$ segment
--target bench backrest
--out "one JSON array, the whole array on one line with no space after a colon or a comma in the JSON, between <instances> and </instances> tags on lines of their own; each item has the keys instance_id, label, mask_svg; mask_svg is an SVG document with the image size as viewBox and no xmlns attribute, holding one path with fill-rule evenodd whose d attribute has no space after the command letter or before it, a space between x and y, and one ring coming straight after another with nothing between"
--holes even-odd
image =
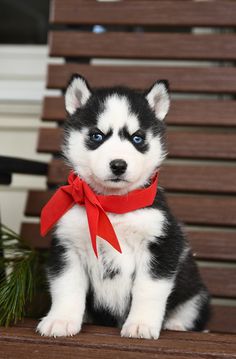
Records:
<instances>
[{"instance_id":1,"label":"bench backrest","mask_svg":"<svg viewBox=\"0 0 236 359\"><path fill-rule=\"evenodd\" d=\"M169 79L173 99L170 112L167 119L168 131L169 158L161 173L161 184L166 188L170 205L179 219L186 223L186 229L203 277L212 294L214 315L210 324L210 330L236 333L236 269L235 265L236 253L236 198L236 169L235 165L236 153L236 103L235 99L236 85L236 69L234 65L236 58L236 1L193 1L129 0L106 2L91 0L52 0L51 5L51 14L50 21L54 28L49 33L50 56L65 58L64 64L50 64L48 68L47 89L60 89L62 94L71 73L78 72L85 76L93 87L107 86L122 84L142 90L149 87L156 79ZM50 191L29 191L26 209L27 216L39 216L41 208L50 196L52 190L66 179L68 171L59 156L62 127L65 116L63 96L53 97L45 97L42 117L42 121L55 121L58 128L40 128L37 151L55 155L50 164L47 179ZM22 235L34 246L43 248L49 246L50 236L45 239L39 238L39 225L25 222L22 226ZM101 25L106 28L104 33L93 33L94 25Z\"/></svg>"}]
</instances>

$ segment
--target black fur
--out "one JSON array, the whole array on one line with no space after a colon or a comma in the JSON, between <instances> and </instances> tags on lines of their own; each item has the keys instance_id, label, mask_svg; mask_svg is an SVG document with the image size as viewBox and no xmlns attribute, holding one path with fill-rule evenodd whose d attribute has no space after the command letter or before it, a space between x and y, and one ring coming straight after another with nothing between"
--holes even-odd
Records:
<instances>
[{"instance_id":1,"label":"black fur","mask_svg":"<svg viewBox=\"0 0 236 359\"><path fill-rule=\"evenodd\" d=\"M179 305L192 298L197 294L202 293L203 295L198 317L190 330L201 330L204 328L209 316L209 295L200 277L197 266L194 261L191 251L185 252L188 246L180 225L176 220L172 214L165 199L164 191L159 189L154 202L150 208L155 208L161 210L165 218L165 223L164 234L155 241L148 244L148 249L151 253L150 272L150 277L154 279L166 279L175 277L175 284L173 290L168 299L166 310L166 316ZM156 119L154 111L150 107L144 95L140 93L124 87L107 88L95 90L84 106L71 115L66 123L66 133L73 129L81 130L84 126L89 129L89 133L88 138L84 140L88 150L94 150L108 138L113 134L110 130L107 135L106 133L103 141L99 144L92 141L90 136L93 131L99 131L97 128L97 120L99 116L104 110L104 104L107 97L113 94L127 98L130 108L130 112L134 113L138 119L140 128L138 136L142 136L144 140L143 144L137 145L132 142L132 135L124 128L119 132L120 137L127 139L133 143L137 150L144 153L148 150L148 144L145 140L145 130L150 129L154 135L160 135L164 147L165 145L165 126L164 122ZM108 308L99 308L95 307L93 290L90 284L90 288L87 298L86 304L88 312L94 323L104 325L117 325L124 322L130 309L132 298L127 299L127 307L122 318L113 315ZM56 275L63 269L65 262L64 255L65 251L63 247L57 245L54 239L52 250L51 258L54 262L49 265L49 272L51 276ZM120 268L114 269L108 264L104 263L104 280L113 280L116 276L120 275ZM164 81L160 81L165 85L168 91L168 83ZM67 136L65 136L65 144L66 146ZM186 253L185 257L182 255Z\"/></svg>"},{"instance_id":2,"label":"black fur","mask_svg":"<svg viewBox=\"0 0 236 359\"><path fill-rule=\"evenodd\" d=\"M134 134L130 134L128 131L127 127L124 127L123 129L119 131L119 135L121 139L128 139L132 144L139 152L144 153L148 151L149 147L148 143L146 142L145 133L144 131L140 130L136 131ZM133 138L135 136L139 136L143 138L144 140L142 143L138 144L134 143Z\"/></svg>"},{"instance_id":3,"label":"black fur","mask_svg":"<svg viewBox=\"0 0 236 359\"><path fill-rule=\"evenodd\" d=\"M119 318L118 318L111 313L107 308L99 307L100 308L95 307L94 302L94 294L92 289L90 286L90 289L87 295L86 300L86 305L87 313L92 320L93 323L97 325L110 326L118 326L118 324Z\"/></svg>"},{"instance_id":4,"label":"black fur","mask_svg":"<svg viewBox=\"0 0 236 359\"><path fill-rule=\"evenodd\" d=\"M121 97L127 97L130 108L130 112L136 115L140 125L140 129L144 131L150 129L155 136L159 134L161 138L165 139L164 138L165 126L164 122L156 119L154 111L150 107L146 99L143 94L125 87L114 87L112 88L104 88L91 92L93 94L82 108L78 108L74 114L68 117L68 119L65 123L65 132L68 133L70 129L80 130L85 127L92 129L97 129L97 120L99 116L104 110L104 105L106 98L114 94L115 94ZM64 144L67 145L67 135L64 139ZM87 146L87 140L86 141ZM164 140L163 141L164 146Z\"/></svg>"},{"instance_id":5,"label":"black fur","mask_svg":"<svg viewBox=\"0 0 236 359\"><path fill-rule=\"evenodd\" d=\"M201 331L205 328L210 316L210 296L205 286L202 281L196 264L190 250L181 262L181 255L184 249L189 247L185 238L180 225L171 213L165 198L163 189L159 189L154 202L150 208L156 208L164 212L166 219L165 235L161 237L156 238L156 242L150 242L148 247L152 255L152 260L150 264L150 275L153 279L170 278L177 272L174 288L167 301L166 312L165 318L167 318L169 313L179 305L190 299L200 293L203 295L197 319L192 327L186 329L196 331ZM105 325L112 325L119 323L124 323L130 309L132 298L127 301L127 308L126 313L122 318L113 316L108 308L95 308L91 289L87 301L89 312L96 324ZM110 279L114 276L112 272Z\"/></svg>"},{"instance_id":6,"label":"black fur","mask_svg":"<svg viewBox=\"0 0 236 359\"><path fill-rule=\"evenodd\" d=\"M53 236L47 265L48 273L50 277L55 277L59 275L63 270L66 264L65 257L66 250L60 243L59 245L58 239L54 236Z\"/></svg>"},{"instance_id":7,"label":"black fur","mask_svg":"<svg viewBox=\"0 0 236 359\"><path fill-rule=\"evenodd\" d=\"M199 271L180 225L172 214L167 204L163 190L159 189L152 207L157 208L164 212L166 220L165 235L156 239L158 240L148 246L152 254L153 260L151 264L151 270L150 275L154 278L171 278L177 270L177 273L174 287L168 299L166 309L166 316L179 305L190 299L196 295L202 293L203 297L201 306L198 317L192 328L186 328L189 330L203 330L210 317L210 297L208 292L200 277ZM180 257L182 253L189 248L189 250L184 258Z\"/></svg>"},{"instance_id":8,"label":"black fur","mask_svg":"<svg viewBox=\"0 0 236 359\"><path fill-rule=\"evenodd\" d=\"M88 150L95 150L100 146L107 140L112 136L113 131L110 129L107 134L103 134L99 129L95 128L94 128L89 131L88 137L85 141L86 147ZM96 142L92 140L91 136L96 133L98 133L104 136L103 140L100 142Z\"/></svg>"}]
</instances>

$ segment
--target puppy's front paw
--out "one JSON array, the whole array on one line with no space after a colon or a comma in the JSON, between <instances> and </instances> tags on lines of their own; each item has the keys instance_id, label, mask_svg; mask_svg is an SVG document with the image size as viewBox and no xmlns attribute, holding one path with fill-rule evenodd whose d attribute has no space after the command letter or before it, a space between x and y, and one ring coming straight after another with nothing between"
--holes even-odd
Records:
<instances>
[{"instance_id":1,"label":"puppy's front paw","mask_svg":"<svg viewBox=\"0 0 236 359\"><path fill-rule=\"evenodd\" d=\"M125 323L121 331L121 336L124 337L135 338L154 339L158 339L159 337L160 331L158 327L156 326L149 325L145 323L140 322L134 323Z\"/></svg>"},{"instance_id":2,"label":"puppy's front paw","mask_svg":"<svg viewBox=\"0 0 236 359\"><path fill-rule=\"evenodd\" d=\"M50 316L45 316L40 322L37 327L36 331L40 333L43 336L52 336L56 337L61 336L72 336L80 332L81 327L81 323L76 322L75 320L69 319L61 319Z\"/></svg>"}]
</instances>

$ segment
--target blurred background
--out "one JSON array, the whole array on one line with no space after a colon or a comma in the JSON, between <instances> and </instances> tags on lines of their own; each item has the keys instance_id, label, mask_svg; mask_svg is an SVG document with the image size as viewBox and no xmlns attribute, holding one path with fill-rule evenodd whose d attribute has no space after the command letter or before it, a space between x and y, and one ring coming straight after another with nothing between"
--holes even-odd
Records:
<instances>
[{"instance_id":1,"label":"blurred background","mask_svg":"<svg viewBox=\"0 0 236 359\"><path fill-rule=\"evenodd\" d=\"M51 155L36 153L37 133L40 123L42 100L45 93L45 84L48 59L47 34L48 28L49 0L0 0L0 155L13 156L29 159L48 161ZM27 192L28 188L46 188L45 177L14 174L11 186L0 186L0 201L2 222L15 231L19 232L25 206ZM45 127L55 127L53 123L45 123Z\"/></svg>"}]
</instances>

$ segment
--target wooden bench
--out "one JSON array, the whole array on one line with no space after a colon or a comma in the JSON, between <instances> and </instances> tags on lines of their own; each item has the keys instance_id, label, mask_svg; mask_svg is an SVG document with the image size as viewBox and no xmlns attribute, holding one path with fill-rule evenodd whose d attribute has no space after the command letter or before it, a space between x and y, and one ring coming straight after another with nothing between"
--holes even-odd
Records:
<instances>
[{"instance_id":1,"label":"wooden bench","mask_svg":"<svg viewBox=\"0 0 236 359\"><path fill-rule=\"evenodd\" d=\"M236 1L200 1L128 0L112 2L100 2L93 0L52 0L50 21L53 27L49 34L50 57L64 57L64 65L50 64L48 68L47 88L64 90L70 75L76 71L88 79L92 87L108 86L122 84L141 90L147 88L157 79L165 78L169 80L173 98L170 112L167 119L169 158L161 173L160 180L167 191L169 203L177 217L186 224L186 230L204 279L213 297L212 303L213 313L209 328L214 333L236 333L236 227L236 164L236 103L235 99L236 85L236 69L234 65L236 58ZM36 324L28 321L25 325L1 330L1 344L8 354L12 352L9 348L12 344L23 358L27 350L33 350L35 358L48 356L48 349L56 357L59 352L61 358L78 353L85 358L113 356L120 358L145 358L150 354L157 358L197 357L232 358L236 356L235 336L230 334L163 332L159 341L129 340L119 338L117 329L87 326L81 335L71 339L54 339L42 338L33 334L32 326ZM68 172L59 155L63 121L65 117L63 96L45 98L41 120L57 122L57 128L40 128L38 152L53 153L47 176L49 191L30 191L26 208L26 216L38 217L42 207L56 187L65 180ZM40 238L38 224L26 222L22 224L21 234L33 247L44 248L49 246L50 236L45 239ZM96 33L91 30L97 24L104 26L106 32ZM207 31L208 28L217 28L217 31ZM150 60L143 63L132 60Z\"/></svg>"}]
</instances>

